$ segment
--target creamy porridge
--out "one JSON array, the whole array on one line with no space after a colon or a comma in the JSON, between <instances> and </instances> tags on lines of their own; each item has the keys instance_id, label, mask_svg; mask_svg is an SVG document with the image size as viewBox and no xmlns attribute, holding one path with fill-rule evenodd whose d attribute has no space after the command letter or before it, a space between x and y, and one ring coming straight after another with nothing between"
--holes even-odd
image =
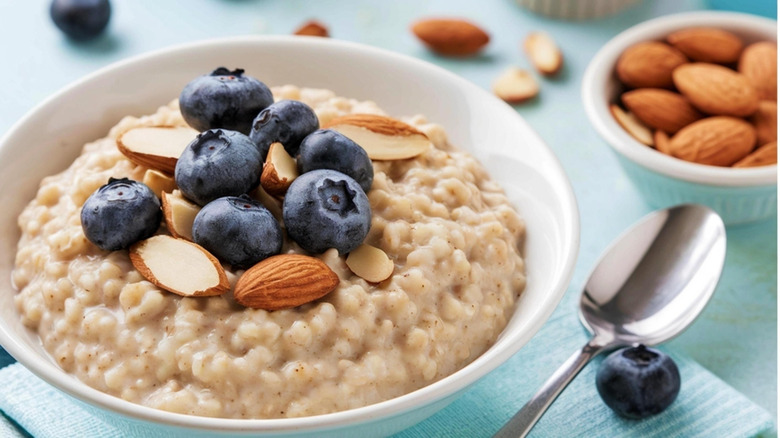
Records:
<instances>
[{"instance_id":1,"label":"creamy porridge","mask_svg":"<svg viewBox=\"0 0 780 438\"><path fill-rule=\"evenodd\" d=\"M449 145L443 129L419 116L404 120L429 136L435 147L411 160L374 162L375 178L368 197L374 214L366 243L382 248L396 265L391 278L375 285L353 275L335 249L317 256L339 275L340 286L323 298L296 308L274 311L245 308L234 302L231 292L215 297L186 298L157 289L134 269L125 250L104 252L85 240L80 221L80 208L89 195L113 176L142 180L146 168L132 164L116 149L116 135L134 126L185 125L175 102L148 117L123 119L105 138L85 145L82 155L64 172L44 179L37 194L18 219L22 233L12 279L19 292L14 300L25 324L36 331L55 362L94 388L136 403L180 413L231 418L271 418L309 416L354 408L393 398L432 383L460 369L488 349L506 324L516 299L525 286L524 262L520 254L526 229L502 191L473 157ZM332 92L286 86L273 89L275 98L300 99L314 108L322 124L345 113L382 113L375 104L336 97ZM295 244L285 240L283 252L301 252ZM232 285L242 273L227 271Z\"/></svg>"}]
</instances>

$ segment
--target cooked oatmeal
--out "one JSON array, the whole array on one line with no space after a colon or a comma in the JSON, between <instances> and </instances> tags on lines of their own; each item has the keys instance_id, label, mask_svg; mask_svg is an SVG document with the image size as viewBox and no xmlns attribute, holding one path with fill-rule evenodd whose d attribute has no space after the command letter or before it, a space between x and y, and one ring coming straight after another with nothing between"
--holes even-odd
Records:
<instances>
[{"instance_id":1,"label":"cooked oatmeal","mask_svg":"<svg viewBox=\"0 0 780 438\"><path fill-rule=\"evenodd\" d=\"M234 302L231 292L219 297L186 298L160 290L134 270L126 250L105 252L86 241L80 223L80 208L90 194L114 176L142 180L145 168L132 164L118 151L114 140L122 132L136 126L185 125L175 101L149 116L123 119L106 138L84 145L83 152L65 172L43 179L36 196L18 218L21 233L12 279L19 292L14 300L25 324L38 333L45 348L62 368L94 388L135 403L186 414L232 418L271 418L308 416L355 408L403 395L449 375L468 364L491 346L511 316L515 302L525 285L524 262L520 255L526 227L499 187L472 156L449 145L443 129L420 116L403 119L429 136L435 147L411 160L374 162L375 176L369 198L373 212L371 230L365 242L383 249L396 264L391 278L374 285L352 274L335 249L318 256L341 278L338 288L324 298L294 309L268 311L244 308ZM351 113L383 113L375 104L337 97L330 91L283 86L273 89L275 98L300 99L314 108L322 124L335 117ZM286 241L282 252L302 252L293 242ZM228 270L232 285L242 272Z\"/></svg>"}]
</instances>

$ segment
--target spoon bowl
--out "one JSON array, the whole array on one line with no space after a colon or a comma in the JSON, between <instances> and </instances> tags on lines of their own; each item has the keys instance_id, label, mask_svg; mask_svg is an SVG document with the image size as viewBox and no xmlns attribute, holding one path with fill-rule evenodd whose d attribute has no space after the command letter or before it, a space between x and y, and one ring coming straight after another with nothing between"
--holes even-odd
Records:
<instances>
[{"instance_id":1,"label":"spoon bowl","mask_svg":"<svg viewBox=\"0 0 780 438\"><path fill-rule=\"evenodd\" d=\"M616 239L600 259L585 285L581 295L579 313L581 322L593 335L582 349L572 355L542 386L533 397L495 436L500 438L525 437L560 393L588 362L599 353L621 347L640 344L655 345L670 339L680 333L692 323L710 299L720 278L726 254L726 236L724 222L713 210L700 205L688 204L657 211L646 216Z\"/></svg>"},{"instance_id":2,"label":"spoon bowl","mask_svg":"<svg viewBox=\"0 0 780 438\"><path fill-rule=\"evenodd\" d=\"M683 205L649 214L618 238L602 257L586 283L580 299L580 320L594 336L606 344L631 345L637 344L654 345L664 342L679 334L693 322L709 300L719 280L726 253L725 227L720 217L708 208L700 205Z\"/></svg>"}]
</instances>

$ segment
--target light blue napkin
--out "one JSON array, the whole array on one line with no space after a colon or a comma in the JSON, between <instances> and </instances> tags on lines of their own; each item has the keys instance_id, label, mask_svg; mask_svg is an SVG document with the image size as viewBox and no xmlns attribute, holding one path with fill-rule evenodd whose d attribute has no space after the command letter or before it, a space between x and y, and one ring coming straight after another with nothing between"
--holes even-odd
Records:
<instances>
[{"instance_id":1,"label":"light blue napkin","mask_svg":"<svg viewBox=\"0 0 780 438\"><path fill-rule=\"evenodd\" d=\"M600 399L595 388L595 374L601 358L588 365L552 406L533 431L531 437L750 437L772 429L774 424L769 414L690 359L673 351L667 350L679 366L683 386L677 400L664 412L654 417L640 421L625 420L614 414ZM587 338L576 317L573 293L569 293L548 322L532 341L506 363L477 383L455 402L429 419L399 434L394 438L445 437L490 437L529 399L541 383L571 354L582 346ZM0 410L35 438L74 436L105 437L133 437L132 431L121 430L92 416L70 398L36 377L19 364L12 364L0 370ZM24 437L12 422L0 415L0 437Z\"/></svg>"}]
</instances>

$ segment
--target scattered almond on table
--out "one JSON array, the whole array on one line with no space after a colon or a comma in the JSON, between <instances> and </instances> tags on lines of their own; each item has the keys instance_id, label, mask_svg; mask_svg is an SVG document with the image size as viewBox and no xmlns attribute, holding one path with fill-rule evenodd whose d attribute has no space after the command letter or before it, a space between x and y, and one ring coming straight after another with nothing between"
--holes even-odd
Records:
<instances>
[{"instance_id":1,"label":"scattered almond on table","mask_svg":"<svg viewBox=\"0 0 780 438\"><path fill-rule=\"evenodd\" d=\"M511 104L515 104L527 101L537 96L539 92L539 86L536 80L530 72L516 67L510 67L497 77L492 86L494 94L506 102Z\"/></svg>"},{"instance_id":2,"label":"scattered almond on table","mask_svg":"<svg viewBox=\"0 0 780 438\"><path fill-rule=\"evenodd\" d=\"M294 35L307 36L325 37L329 37L329 31L327 27L322 23L316 20L309 20L301 25L299 28L294 31Z\"/></svg>"},{"instance_id":3,"label":"scattered almond on table","mask_svg":"<svg viewBox=\"0 0 780 438\"><path fill-rule=\"evenodd\" d=\"M523 47L531 62L540 73L546 76L553 76L559 73L563 65L563 55L555 42L551 36L544 32L531 32L524 41Z\"/></svg>"},{"instance_id":4,"label":"scattered almond on table","mask_svg":"<svg viewBox=\"0 0 780 438\"><path fill-rule=\"evenodd\" d=\"M721 29L700 27L681 30L669 34L664 41L641 42L625 50L618 59L615 68L616 76L626 89L618 98L620 104L611 104L610 111L617 122L638 141L668 155L694 163L718 166L748 167L777 164L777 43L764 41L748 44L733 33Z\"/></svg>"},{"instance_id":5,"label":"scattered almond on table","mask_svg":"<svg viewBox=\"0 0 780 438\"><path fill-rule=\"evenodd\" d=\"M429 49L438 54L446 56L470 56L476 54L486 46L490 40L489 34L476 24L460 18L426 18L413 23L411 29L418 39L424 43Z\"/></svg>"}]
</instances>

